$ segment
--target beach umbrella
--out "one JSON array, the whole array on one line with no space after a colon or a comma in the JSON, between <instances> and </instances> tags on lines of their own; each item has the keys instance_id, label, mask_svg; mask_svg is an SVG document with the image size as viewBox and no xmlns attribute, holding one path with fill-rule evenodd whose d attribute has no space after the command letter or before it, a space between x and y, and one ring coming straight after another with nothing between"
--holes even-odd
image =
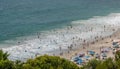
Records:
<instances>
[{"instance_id":1,"label":"beach umbrella","mask_svg":"<svg viewBox=\"0 0 120 69\"><path fill-rule=\"evenodd\" d=\"M119 48L119 45L117 44L112 46L115 48Z\"/></svg>"},{"instance_id":2,"label":"beach umbrella","mask_svg":"<svg viewBox=\"0 0 120 69\"><path fill-rule=\"evenodd\" d=\"M119 42L113 42L112 45L115 45Z\"/></svg>"},{"instance_id":3,"label":"beach umbrella","mask_svg":"<svg viewBox=\"0 0 120 69\"><path fill-rule=\"evenodd\" d=\"M104 48L100 51L103 52L108 52L109 50L109 48Z\"/></svg>"},{"instance_id":4,"label":"beach umbrella","mask_svg":"<svg viewBox=\"0 0 120 69\"><path fill-rule=\"evenodd\" d=\"M81 64L83 63L83 60L81 59L79 59L76 63L80 65Z\"/></svg>"},{"instance_id":5,"label":"beach umbrella","mask_svg":"<svg viewBox=\"0 0 120 69\"><path fill-rule=\"evenodd\" d=\"M81 52L80 54L79 52L79 57L81 57L85 56L85 53Z\"/></svg>"},{"instance_id":6,"label":"beach umbrella","mask_svg":"<svg viewBox=\"0 0 120 69\"><path fill-rule=\"evenodd\" d=\"M95 55L96 58L100 58L100 55L98 54Z\"/></svg>"},{"instance_id":7,"label":"beach umbrella","mask_svg":"<svg viewBox=\"0 0 120 69\"><path fill-rule=\"evenodd\" d=\"M88 51L90 55L94 55L96 53L93 51Z\"/></svg>"}]
</instances>

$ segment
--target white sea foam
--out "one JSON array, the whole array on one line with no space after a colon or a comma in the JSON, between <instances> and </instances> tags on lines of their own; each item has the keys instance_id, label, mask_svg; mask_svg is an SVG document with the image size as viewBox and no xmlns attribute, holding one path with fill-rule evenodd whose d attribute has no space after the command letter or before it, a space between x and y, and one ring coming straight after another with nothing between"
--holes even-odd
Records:
<instances>
[{"instance_id":1,"label":"white sea foam","mask_svg":"<svg viewBox=\"0 0 120 69\"><path fill-rule=\"evenodd\" d=\"M68 49L68 45L69 46L72 44L78 44L76 45L83 43L83 40L89 41L93 40L94 41L96 36L100 36L103 37L111 35L111 34L116 31L113 31L113 29L117 30L120 26L120 13L113 13L107 16L98 16L91 18L87 20L83 20L73 21L71 22L71 26L66 27L61 29L59 29L48 31L45 32L40 35L39 34L39 38L34 38L29 40L25 40L23 44L16 45L11 47L5 48L1 48L5 51L9 51L7 52L10 53L9 59L14 60L26 60L28 58L34 58L36 54L42 55L45 54L51 54L60 53L60 46L63 50Z\"/></svg>"}]
</instances>

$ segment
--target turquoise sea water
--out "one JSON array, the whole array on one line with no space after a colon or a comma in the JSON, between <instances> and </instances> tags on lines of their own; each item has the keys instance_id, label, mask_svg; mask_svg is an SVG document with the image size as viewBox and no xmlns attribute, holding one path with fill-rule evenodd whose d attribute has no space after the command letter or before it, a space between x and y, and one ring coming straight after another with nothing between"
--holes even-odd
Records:
<instances>
[{"instance_id":1,"label":"turquoise sea water","mask_svg":"<svg viewBox=\"0 0 120 69\"><path fill-rule=\"evenodd\" d=\"M112 13L120 12L120 0L0 0L0 43L1 43L6 40L9 40L14 39L17 37L28 36L36 33L39 31L49 30L52 29L57 28L61 28L61 27L69 25L71 22L71 21L87 19L92 17L95 16L101 16L106 15Z\"/></svg>"}]
</instances>

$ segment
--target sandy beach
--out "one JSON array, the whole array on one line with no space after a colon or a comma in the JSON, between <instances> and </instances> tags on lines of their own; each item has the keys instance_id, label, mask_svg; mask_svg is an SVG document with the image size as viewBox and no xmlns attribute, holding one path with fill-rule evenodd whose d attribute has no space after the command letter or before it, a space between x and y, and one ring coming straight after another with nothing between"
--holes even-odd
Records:
<instances>
[{"instance_id":1,"label":"sandy beach","mask_svg":"<svg viewBox=\"0 0 120 69\"><path fill-rule=\"evenodd\" d=\"M81 47L75 50L72 50L68 52L70 53L65 53L61 56L59 57L65 58L71 60L71 58L75 56L81 52L84 52L87 56L87 51L92 50L99 54L101 53L100 48L112 48L112 44L114 40L120 40L120 30L119 28L116 32L111 35L106 37L102 39L98 39L93 43L89 43L88 45L84 45ZM114 58L114 55L112 50L110 50L107 54L107 58L112 57L110 58Z\"/></svg>"}]
</instances>

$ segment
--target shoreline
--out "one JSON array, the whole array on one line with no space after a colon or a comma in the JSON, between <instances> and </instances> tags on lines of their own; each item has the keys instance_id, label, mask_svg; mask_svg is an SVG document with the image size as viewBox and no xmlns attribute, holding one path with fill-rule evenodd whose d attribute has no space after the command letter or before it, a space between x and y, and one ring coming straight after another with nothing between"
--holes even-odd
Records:
<instances>
[{"instance_id":1,"label":"shoreline","mask_svg":"<svg viewBox=\"0 0 120 69\"><path fill-rule=\"evenodd\" d=\"M87 20L77 21L73 21L71 24L71 26L66 27L62 29L57 29L50 31L46 32L46 33L41 35L41 34L37 33L39 34L32 40L25 41L25 44L17 45L16 45L12 47L7 48L3 48L2 47L3 51L7 51L10 54L9 59L14 60L23 60L23 61L28 59L29 58L33 58L37 55L42 55L46 54L51 55L57 55L62 54L60 55L64 54L60 52L63 52L61 51L68 52L70 49L75 50L80 48L83 49L82 46L85 45L86 41L87 43L91 43L92 42L92 44L96 42L93 42L94 41L98 40L100 38L106 38L106 36L109 36L115 32L119 27L119 21L118 23L120 16L119 14L115 14L117 15L110 15L102 17L92 18L91 18ZM89 47L91 47L90 44ZM18 56L19 54L19 58Z\"/></svg>"}]
</instances>

